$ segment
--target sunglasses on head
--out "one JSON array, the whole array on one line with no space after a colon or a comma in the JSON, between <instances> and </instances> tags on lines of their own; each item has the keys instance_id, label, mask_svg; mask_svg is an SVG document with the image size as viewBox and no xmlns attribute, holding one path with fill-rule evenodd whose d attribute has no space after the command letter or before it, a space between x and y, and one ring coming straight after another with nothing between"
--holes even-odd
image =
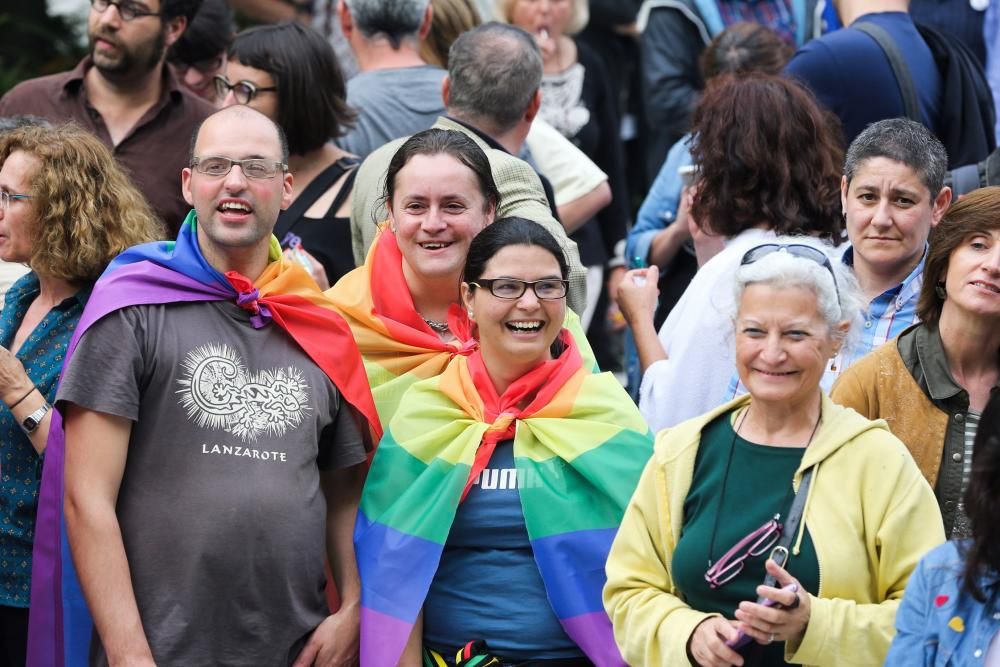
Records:
<instances>
[{"instance_id":1,"label":"sunglasses on head","mask_svg":"<svg viewBox=\"0 0 1000 667\"><path fill-rule=\"evenodd\" d=\"M747 251L740 262L741 266L752 264L767 256L777 252L785 252L795 257L812 261L828 270L833 281L837 298L838 306L841 302L839 287L834 269L826 253L812 246L804 244L788 244L770 243L757 246Z\"/></svg>"}]
</instances>

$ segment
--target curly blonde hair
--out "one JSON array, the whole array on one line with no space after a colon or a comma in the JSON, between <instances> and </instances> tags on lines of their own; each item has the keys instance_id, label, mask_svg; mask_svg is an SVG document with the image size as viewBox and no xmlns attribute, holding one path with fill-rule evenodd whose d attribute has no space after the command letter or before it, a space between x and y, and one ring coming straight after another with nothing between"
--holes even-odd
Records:
<instances>
[{"instance_id":1,"label":"curly blonde hair","mask_svg":"<svg viewBox=\"0 0 1000 667\"><path fill-rule=\"evenodd\" d=\"M31 202L37 215L33 249L29 265L38 274L75 283L91 282L97 279L112 259L127 248L137 244L165 238L165 229L143 196L136 188L105 146L90 133L71 123L56 127L22 127L0 135L0 165L15 151L23 151L38 159L42 166L31 178Z\"/></svg>"}]
</instances>

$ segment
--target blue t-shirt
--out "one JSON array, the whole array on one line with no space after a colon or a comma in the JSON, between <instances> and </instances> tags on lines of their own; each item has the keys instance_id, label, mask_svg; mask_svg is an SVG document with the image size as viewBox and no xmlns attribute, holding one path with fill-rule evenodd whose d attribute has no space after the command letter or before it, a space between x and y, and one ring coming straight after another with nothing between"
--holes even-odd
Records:
<instances>
[{"instance_id":1,"label":"blue t-shirt","mask_svg":"<svg viewBox=\"0 0 1000 667\"><path fill-rule=\"evenodd\" d=\"M838 116L842 122L846 143L850 142L871 123L885 119L905 116L905 106L888 58L874 39L858 30L847 28L808 42L801 47L786 67L786 73L806 84L822 105ZM943 90L941 77L930 49L919 34L909 15L902 12L867 13L851 25L861 22L874 24L882 28L893 38L909 68L918 96L923 122L932 132L939 133Z\"/></svg>"},{"instance_id":2,"label":"blue t-shirt","mask_svg":"<svg viewBox=\"0 0 1000 667\"><path fill-rule=\"evenodd\" d=\"M584 654L564 631L550 605L533 555L524 521L518 488L525 480L518 476L514 462L512 441L505 441L497 446L489 463L475 482L466 499L459 507L437 571L424 605L424 644L445 655L452 655L467 642L484 639L493 653L513 660L578 658Z\"/></svg>"}]
</instances>

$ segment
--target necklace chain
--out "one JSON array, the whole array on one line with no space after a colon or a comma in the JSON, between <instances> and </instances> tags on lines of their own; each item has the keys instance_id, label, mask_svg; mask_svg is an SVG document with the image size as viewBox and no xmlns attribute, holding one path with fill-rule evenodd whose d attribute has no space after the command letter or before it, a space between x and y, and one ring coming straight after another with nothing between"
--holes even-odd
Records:
<instances>
[{"instance_id":1,"label":"necklace chain","mask_svg":"<svg viewBox=\"0 0 1000 667\"><path fill-rule=\"evenodd\" d=\"M426 318L422 318L429 327L433 330L438 333L445 333L449 331L449 324L446 322L441 322Z\"/></svg>"},{"instance_id":2,"label":"necklace chain","mask_svg":"<svg viewBox=\"0 0 1000 667\"><path fill-rule=\"evenodd\" d=\"M736 439L739 435L739 431L742 427L750 411L750 404L748 404L745 410L740 416L738 423L734 424L733 435L730 446L725 470L723 480L718 509L717 509L710 540L708 559L709 568L712 568L712 555L714 551L714 544L719 523L720 516L725 498L726 489L734 452ZM806 449L810 445L818 429L822 415L822 402L819 416L818 416L808 440L805 445ZM782 515L779 513L776 517L777 519Z\"/></svg>"}]
</instances>

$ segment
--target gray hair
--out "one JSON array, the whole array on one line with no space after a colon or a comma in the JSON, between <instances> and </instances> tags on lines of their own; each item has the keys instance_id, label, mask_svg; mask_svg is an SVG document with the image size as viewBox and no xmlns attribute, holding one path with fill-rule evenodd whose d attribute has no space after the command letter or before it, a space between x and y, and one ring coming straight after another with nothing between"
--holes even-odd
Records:
<instances>
[{"instance_id":1,"label":"gray hair","mask_svg":"<svg viewBox=\"0 0 1000 667\"><path fill-rule=\"evenodd\" d=\"M450 87L449 112L466 120L488 125L488 129L503 133L514 127L524 115L541 83L543 71L542 57L535 40L525 31L516 27L491 21L463 34L452 44L449 53L449 71Z\"/></svg>"},{"instance_id":2,"label":"gray hair","mask_svg":"<svg viewBox=\"0 0 1000 667\"><path fill-rule=\"evenodd\" d=\"M349 10L355 25L366 38L370 39L381 36L388 40L393 48L398 50L404 40L416 41L417 36L430 0L345 0L345 4Z\"/></svg>"},{"instance_id":3,"label":"gray hair","mask_svg":"<svg viewBox=\"0 0 1000 667\"><path fill-rule=\"evenodd\" d=\"M870 125L854 139L845 155L844 173L849 185L857 171L867 160L882 157L904 164L915 172L929 191L932 198L936 198L944 184L948 159L944 146L924 125L905 118L896 118L878 121Z\"/></svg>"},{"instance_id":4,"label":"gray hair","mask_svg":"<svg viewBox=\"0 0 1000 667\"><path fill-rule=\"evenodd\" d=\"M862 293L852 272L840 260L831 260L832 273L824 266L810 260L779 251L765 256L750 264L740 266L735 274L734 297L734 308L738 309L744 291L750 284L761 284L779 288L802 287L810 290L817 296L817 308L827 325L829 332L845 346L853 344L862 316L864 305ZM850 326L847 332L843 332L835 326L844 321L849 322ZM832 248L818 244L806 243L825 253ZM803 243L802 239L796 238L795 243Z\"/></svg>"},{"instance_id":5,"label":"gray hair","mask_svg":"<svg viewBox=\"0 0 1000 667\"><path fill-rule=\"evenodd\" d=\"M41 117L32 115L16 115L14 116L0 117L0 134L25 127L34 127L51 128L52 124L47 120Z\"/></svg>"}]
</instances>

